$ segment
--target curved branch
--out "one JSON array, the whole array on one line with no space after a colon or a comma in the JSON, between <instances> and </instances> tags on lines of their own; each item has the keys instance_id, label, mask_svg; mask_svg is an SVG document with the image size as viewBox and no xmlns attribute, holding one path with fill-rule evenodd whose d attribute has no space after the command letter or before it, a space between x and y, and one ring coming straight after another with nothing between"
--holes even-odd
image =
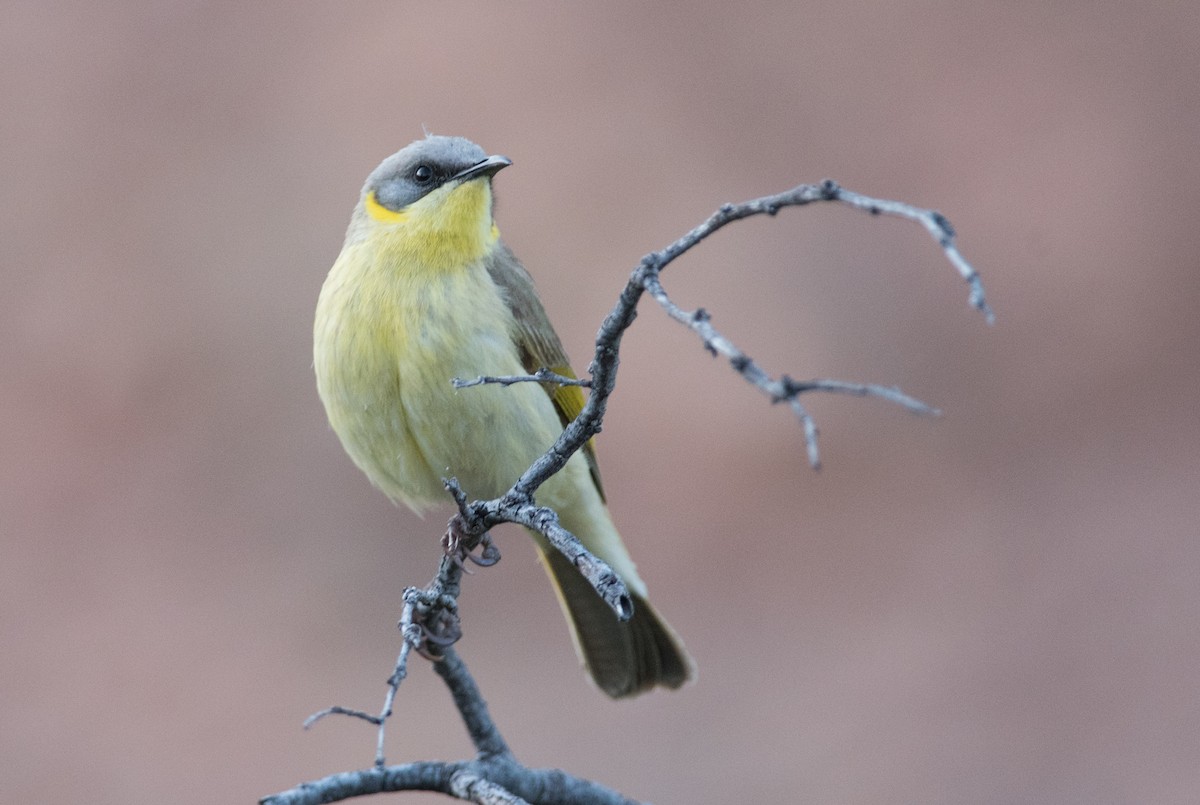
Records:
<instances>
[{"instance_id":1,"label":"curved branch","mask_svg":"<svg viewBox=\"0 0 1200 805\"><path fill-rule=\"evenodd\" d=\"M481 756L513 759L513 755L491 717L486 704L473 678L462 661L452 649L446 648L442 659L433 664L434 669L446 684L462 718L475 748Z\"/></svg>"},{"instance_id":2,"label":"curved branch","mask_svg":"<svg viewBox=\"0 0 1200 805\"><path fill-rule=\"evenodd\" d=\"M377 793L405 791L425 791L445 794L457 799L478 802L528 803L535 805L643 805L639 801L630 799L611 789L591 781L575 777L557 769L528 769L508 760L492 759L454 762L424 762L338 773L259 799L260 805L319 805ZM505 795L511 799L481 799L481 797Z\"/></svg>"}]
</instances>

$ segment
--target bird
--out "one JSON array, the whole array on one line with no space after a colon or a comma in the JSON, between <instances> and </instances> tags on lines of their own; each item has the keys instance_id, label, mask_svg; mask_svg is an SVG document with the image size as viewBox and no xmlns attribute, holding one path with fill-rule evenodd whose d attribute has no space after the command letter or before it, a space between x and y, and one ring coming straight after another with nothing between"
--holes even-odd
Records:
<instances>
[{"instance_id":1,"label":"bird","mask_svg":"<svg viewBox=\"0 0 1200 805\"><path fill-rule=\"evenodd\" d=\"M561 376L576 378L527 270L501 238L494 217L493 177L512 162L464 138L428 134L383 160L364 182L341 249L319 293L314 324L314 366L318 391L331 426L351 459L383 494L419 513L449 500L442 479L454 476L466 493L481 500L501 496L554 441L585 404L580 386L528 383L455 388L451 379L528 374L544 368ZM659 686L675 690L694 677L695 665L676 633L649 603L646 588L611 518L591 441L536 491L537 504L555 509L562 525L618 574L632 595L633 615L622 622L569 561L533 530L537 553L555 589L582 664L597 687L611 698L631 697Z\"/></svg>"}]
</instances>

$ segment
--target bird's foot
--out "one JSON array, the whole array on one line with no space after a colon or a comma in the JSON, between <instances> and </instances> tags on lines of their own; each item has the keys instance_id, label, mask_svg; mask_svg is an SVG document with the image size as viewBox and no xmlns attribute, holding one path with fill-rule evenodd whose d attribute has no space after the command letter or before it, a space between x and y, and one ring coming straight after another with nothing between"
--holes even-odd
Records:
<instances>
[{"instance_id":1,"label":"bird's foot","mask_svg":"<svg viewBox=\"0 0 1200 805\"><path fill-rule=\"evenodd\" d=\"M443 659L442 648L452 645L460 639L462 635L460 619L454 610L444 607L437 607L414 618L414 624L419 628L421 637L414 647L420 655L434 662Z\"/></svg>"},{"instance_id":2,"label":"bird's foot","mask_svg":"<svg viewBox=\"0 0 1200 805\"><path fill-rule=\"evenodd\" d=\"M475 547L480 550L477 555L472 548L467 547L469 539L461 516L457 515L450 519L445 533L442 538L442 546L446 555L452 558L465 571L469 572L463 561L468 560L481 567L488 567L497 563L501 557L500 553L489 534L485 532L479 539Z\"/></svg>"}]
</instances>

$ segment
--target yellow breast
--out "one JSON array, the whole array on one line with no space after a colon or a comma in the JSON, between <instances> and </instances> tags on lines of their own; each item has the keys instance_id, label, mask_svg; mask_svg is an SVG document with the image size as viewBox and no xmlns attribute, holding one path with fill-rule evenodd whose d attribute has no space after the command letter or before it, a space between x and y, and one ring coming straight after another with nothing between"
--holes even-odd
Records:
<instances>
[{"instance_id":1,"label":"yellow breast","mask_svg":"<svg viewBox=\"0 0 1200 805\"><path fill-rule=\"evenodd\" d=\"M535 384L454 389L451 378L524 373L513 339L513 317L481 260L458 268L433 270L413 259L412 249L398 249L387 239L369 238L347 245L328 276L319 298L314 336L314 363L319 391L331 423L351 458L384 493L418 510L446 497L441 478L454 475L475 498L501 494L562 429L549 397Z\"/></svg>"}]
</instances>

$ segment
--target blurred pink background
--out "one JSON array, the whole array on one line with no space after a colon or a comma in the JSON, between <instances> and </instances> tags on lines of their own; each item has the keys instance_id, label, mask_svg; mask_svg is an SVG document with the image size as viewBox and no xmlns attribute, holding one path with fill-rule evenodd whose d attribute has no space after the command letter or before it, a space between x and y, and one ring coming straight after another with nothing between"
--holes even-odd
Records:
<instances>
[{"instance_id":1,"label":"blurred pink background","mask_svg":"<svg viewBox=\"0 0 1200 805\"><path fill-rule=\"evenodd\" d=\"M587 685L528 539L516 529L497 532L505 561L467 581L462 651L520 759L560 767L654 802L1184 803L1200 798L1200 475L1198 471L1200 4L709 3L671 9L634 4L9 3L0 12L1 270L0 469L0 802L248 802L314 777L371 764L375 734L364 724L334 718L304 733L302 719L329 704L378 709L397 647L400 590L433 574L444 514L419 519L389 503L352 467L323 418L310 367L312 309L364 176L385 156L429 130L467 136L515 161L497 180L500 228L530 269L580 371L596 328L641 254L669 243L720 205L832 176L853 190L939 208L957 226L963 251L982 271L999 319L992 329L966 305L967 290L921 228L827 205L736 224L669 269L666 284L682 305L708 307L716 325L774 372L896 384L946 412L930 421L873 400L809 398L822 430L824 471L806 468L800 430L785 408L772 407L649 305L625 341L619 387L598 447L611 505L658 603L699 660L700 681L684 691L613 704ZM439 682L422 662L402 689L388 747L390 761L467 756L470 747Z\"/></svg>"}]
</instances>

